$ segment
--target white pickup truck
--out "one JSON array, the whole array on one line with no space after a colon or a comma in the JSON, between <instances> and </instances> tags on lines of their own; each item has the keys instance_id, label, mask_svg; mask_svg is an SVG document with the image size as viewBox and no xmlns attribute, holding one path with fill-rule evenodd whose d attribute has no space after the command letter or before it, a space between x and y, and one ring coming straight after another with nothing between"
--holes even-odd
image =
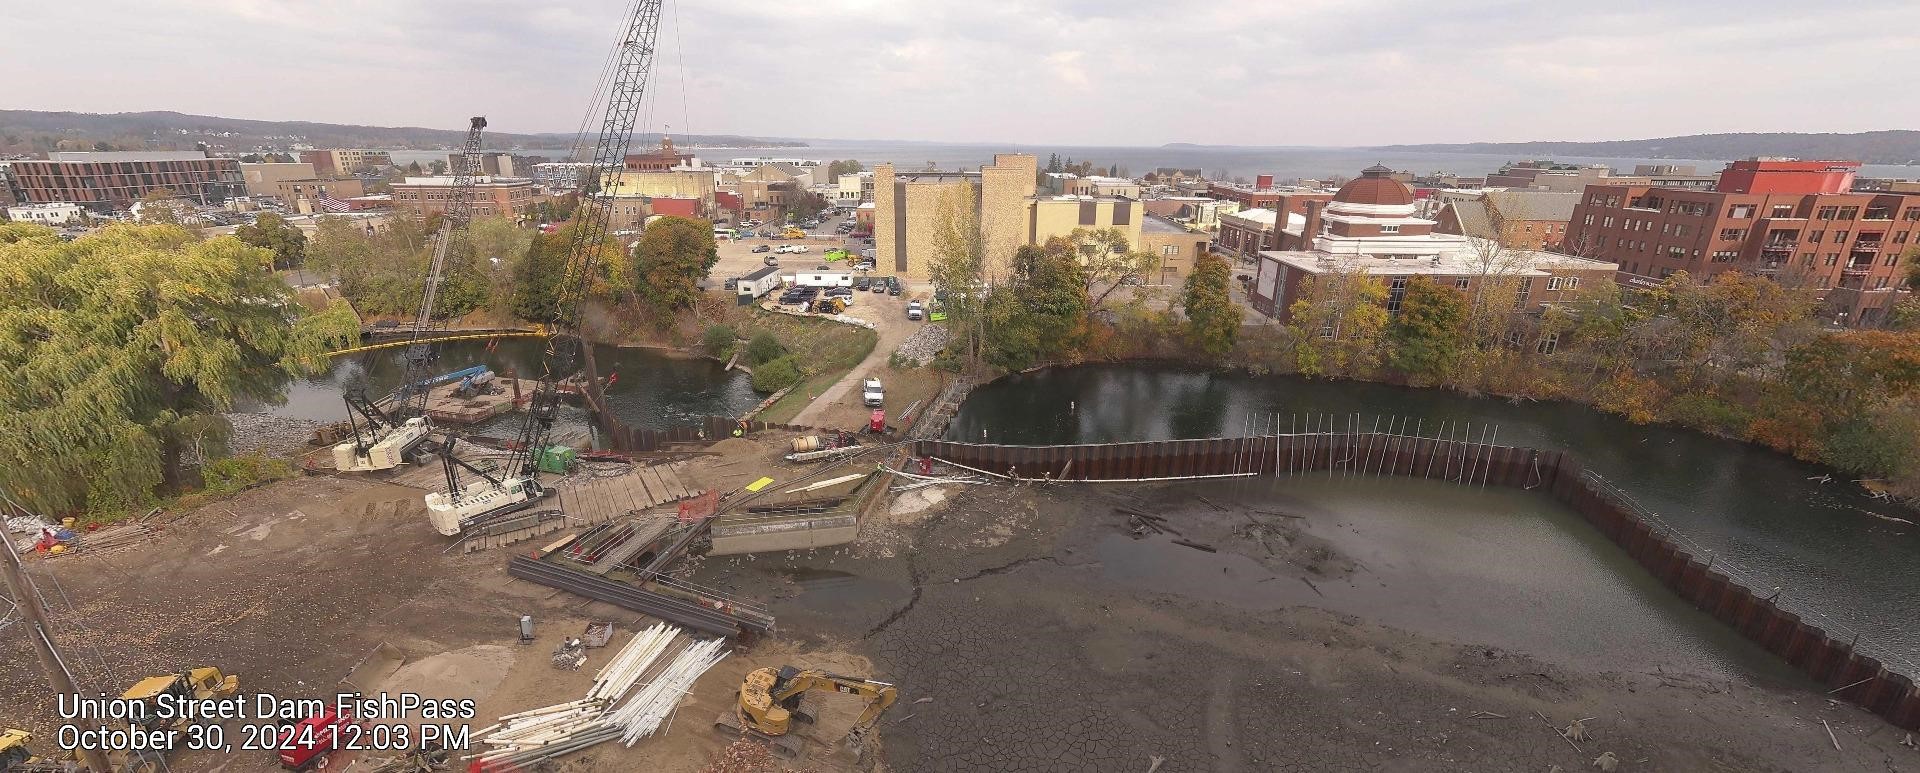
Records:
<instances>
[{"instance_id":1,"label":"white pickup truck","mask_svg":"<svg viewBox=\"0 0 1920 773\"><path fill-rule=\"evenodd\" d=\"M862 383L863 406L872 407L882 407L884 402L884 389L881 381L876 378L865 378Z\"/></svg>"}]
</instances>

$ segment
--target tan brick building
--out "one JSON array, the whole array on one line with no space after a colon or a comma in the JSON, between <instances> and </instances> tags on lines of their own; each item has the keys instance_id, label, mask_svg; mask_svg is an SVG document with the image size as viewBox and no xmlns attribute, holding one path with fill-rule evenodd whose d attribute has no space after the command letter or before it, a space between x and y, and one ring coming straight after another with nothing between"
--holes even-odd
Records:
<instances>
[{"instance_id":1,"label":"tan brick building","mask_svg":"<svg viewBox=\"0 0 1920 773\"><path fill-rule=\"evenodd\" d=\"M331 149L306 151L300 152L300 161L313 165L315 176L328 176L350 174L362 168L392 166L390 154L386 151L377 150Z\"/></svg>"},{"instance_id":2,"label":"tan brick building","mask_svg":"<svg viewBox=\"0 0 1920 773\"><path fill-rule=\"evenodd\" d=\"M1149 284L1179 284L1191 272L1196 260L1210 248L1211 236L1203 231L1190 231L1180 224L1158 216L1148 215L1142 218L1138 241L1134 243L1137 249L1156 256L1157 266L1143 279Z\"/></svg>"},{"instance_id":3,"label":"tan brick building","mask_svg":"<svg viewBox=\"0 0 1920 773\"><path fill-rule=\"evenodd\" d=\"M239 165L244 179L247 195L257 197L280 195L276 187L277 183L284 180L303 180L319 177L312 164L303 162L293 162L247 163L242 161Z\"/></svg>"}]
</instances>

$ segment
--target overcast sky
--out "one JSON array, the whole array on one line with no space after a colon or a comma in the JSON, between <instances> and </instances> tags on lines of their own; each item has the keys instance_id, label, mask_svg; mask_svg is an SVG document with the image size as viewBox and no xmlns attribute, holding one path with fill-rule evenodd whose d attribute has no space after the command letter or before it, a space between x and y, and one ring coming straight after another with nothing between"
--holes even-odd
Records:
<instances>
[{"instance_id":1,"label":"overcast sky","mask_svg":"<svg viewBox=\"0 0 1920 773\"><path fill-rule=\"evenodd\" d=\"M1577 3L1486 0L667 0L649 129L765 136L1089 145L1156 145L1167 142L1256 145L1361 145L1422 142L1621 139L1729 131L1854 131L1920 127L1910 82L1920 2L1861 0L1833 4L1778 0ZM495 132L575 131L627 0L90 0L0 2L0 108L110 112L165 110L243 118L462 129L468 115L487 114Z\"/></svg>"}]
</instances>

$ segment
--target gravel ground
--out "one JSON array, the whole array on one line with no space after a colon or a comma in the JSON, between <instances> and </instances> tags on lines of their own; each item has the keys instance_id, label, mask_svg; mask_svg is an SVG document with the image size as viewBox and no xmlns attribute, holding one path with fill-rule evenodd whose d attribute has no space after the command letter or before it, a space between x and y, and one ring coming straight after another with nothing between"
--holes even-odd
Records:
<instances>
[{"instance_id":1,"label":"gravel ground","mask_svg":"<svg viewBox=\"0 0 1920 773\"><path fill-rule=\"evenodd\" d=\"M229 442L230 452L235 455L260 453L272 456L296 453L305 447L316 429L328 423L256 413L229 413L224 415L232 426Z\"/></svg>"},{"instance_id":2,"label":"gravel ground","mask_svg":"<svg viewBox=\"0 0 1920 773\"><path fill-rule=\"evenodd\" d=\"M951 336L944 325L923 325L897 347L895 351L903 357L922 365L930 363L934 357L946 344Z\"/></svg>"}]
</instances>

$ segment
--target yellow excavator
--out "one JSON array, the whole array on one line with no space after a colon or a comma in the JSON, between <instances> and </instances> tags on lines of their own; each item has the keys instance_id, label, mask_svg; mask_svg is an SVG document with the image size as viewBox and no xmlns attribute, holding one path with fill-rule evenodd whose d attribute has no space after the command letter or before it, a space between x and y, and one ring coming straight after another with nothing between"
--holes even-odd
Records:
<instances>
[{"instance_id":1,"label":"yellow excavator","mask_svg":"<svg viewBox=\"0 0 1920 773\"><path fill-rule=\"evenodd\" d=\"M0 772L9 773L72 773L80 769L78 763L70 759L58 759L34 756L26 745L32 738L27 731L9 728L0 730Z\"/></svg>"},{"instance_id":2,"label":"yellow excavator","mask_svg":"<svg viewBox=\"0 0 1920 773\"><path fill-rule=\"evenodd\" d=\"M798 756L799 743L787 736L793 719L811 723L812 715L802 712L801 701L807 692L835 692L860 696L868 702L845 738L846 745L856 758L862 756L867 738L883 713L895 702L899 694L895 685L861 678L837 675L822 671L784 666L777 669L769 667L750 672L742 682L736 712L723 712L716 724L735 731L749 733L774 741L774 748L790 756Z\"/></svg>"}]
</instances>

